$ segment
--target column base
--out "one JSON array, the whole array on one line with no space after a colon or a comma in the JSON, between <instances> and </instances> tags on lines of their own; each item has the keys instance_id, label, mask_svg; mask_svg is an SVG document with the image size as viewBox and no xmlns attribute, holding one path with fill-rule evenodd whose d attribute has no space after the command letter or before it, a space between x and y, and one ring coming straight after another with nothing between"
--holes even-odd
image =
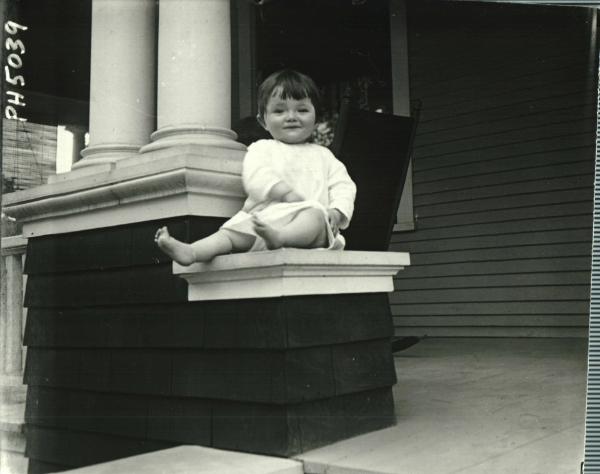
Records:
<instances>
[{"instance_id":1,"label":"column base","mask_svg":"<svg viewBox=\"0 0 600 474\"><path fill-rule=\"evenodd\" d=\"M229 218L242 208L245 197L241 178L243 151L209 146L189 145L169 147L149 153L139 154L126 159L86 167L54 176L49 180L49 184L3 196L3 212L23 222L23 234L28 237L73 232L185 215L208 216Z\"/></svg>"},{"instance_id":2,"label":"column base","mask_svg":"<svg viewBox=\"0 0 600 474\"><path fill-rule=\"evenodd\" d=\"M238 135L231 130L219 127L212 127L193 124L188 125L172 126L164 127L158 130L151 135L152 142L144 146L140 149L141 154L174 146L189 145L197 145L210 146L220 148L238 150L245 150L246 146L236 141Z\"/></svg>"},{"instance_id":3,"label":"column base","mask_svg":"<svg viewBox=\"0 0 600 474\"><path fill-rule=\"evenodd\" d=\"M75 170L88 167L114 163L117 161L137 155L139 151L139 145L121 144L105 144L103 145L93 145L82 150L81 154L83 159L73 164L72 169Z\"/></svg>"}]
</instances>

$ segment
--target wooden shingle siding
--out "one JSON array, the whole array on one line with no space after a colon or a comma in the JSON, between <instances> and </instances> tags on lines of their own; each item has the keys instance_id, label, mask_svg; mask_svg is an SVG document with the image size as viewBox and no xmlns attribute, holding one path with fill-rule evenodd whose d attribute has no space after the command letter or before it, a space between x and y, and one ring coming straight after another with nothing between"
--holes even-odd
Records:
<instances>
[{"instance_id":1,"label":"wooden shingle siding","mask_svg":"<svg viewBox=\"0 0 600 474\"><path fill-rule=\"evenodd\" d=\"M463 4L439 2L409 2L409 29L411 100L421 102L422 109L415 142L413 179L416 231L393 234L391 250L411 252L412 265L395 278L395 293L390 298L397 335L520 337L586 337L589 307L596 107L595 62L590 62L588 10L508 5Z\"/></svg>"},{"instance_id":2,"label":"wooden shingle siding","mask_svg":"<svg viewBox=\"0 0 600 474\"><path fill-rule=\"evenodd\" d=\"M25 303L29 310L23 340L28 349L23 382L27 385L26 424L27 454L33 472L49 472L92 464L184 443L211 446L217 448L285 456L394 424L392 388L396 381L390 341L393 329L387 293L304 295L274 298L188 302L186 282L173 274L171 261L154 245L154 230L166 224L177 238L191 242L216 231L224 218L183 216L170 219L28 239L26 268L27 278Z\"/></svg>"}]
</instances>

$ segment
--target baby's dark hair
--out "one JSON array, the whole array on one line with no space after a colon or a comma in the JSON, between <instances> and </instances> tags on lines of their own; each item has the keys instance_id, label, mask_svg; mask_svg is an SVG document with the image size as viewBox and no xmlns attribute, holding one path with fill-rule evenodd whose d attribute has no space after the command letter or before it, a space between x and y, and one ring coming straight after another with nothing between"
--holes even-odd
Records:
<instances>
[{"instance_id":1,"label":"baby's dark hair","mask_svg":"<svg viewBox=\"0 0 600 474\"><path fill-rule=\"evenodd\" d=\"M286 69L273 73L266 78L259 87L258 92L258 116L261 121L264 117L265 111L269 100L275 91L280 90L279 96L283 99L289 99L300 100L308 97L311 100L317 114L319 113L320 103L320 93L314 81L308 76L299 72L289 69Z\"/></svg>"}]
</instances>

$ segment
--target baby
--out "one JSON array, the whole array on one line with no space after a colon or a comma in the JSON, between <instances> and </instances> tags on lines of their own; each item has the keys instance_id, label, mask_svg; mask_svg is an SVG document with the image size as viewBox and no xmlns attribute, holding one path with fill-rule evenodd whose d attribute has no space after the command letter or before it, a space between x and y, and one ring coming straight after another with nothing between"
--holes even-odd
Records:
<instances>
[{"instance_id":1,"label":"baby","mask_svg":"<svg viewBox=\"0 0 600 474\"><path fill-rule=\"evenodd\" d=\"M356 189L343 164L326 148L309 141L314 130L319 99L318 89L311 78L295 71L283 70L270 75L260 86L258 92L258 121L271 135L272 139L258 141L250 145L244 159L242 177L245 190L248 196L241 211L228 220L216 233L190 244L181 242L170 236L166 227L159 228L155 236L155 242L164 252L181 265L211 261L215 256L233 252L267 250L285 247L342 249L346 243L338 231L348 227L353 212Z\"/></svg>"}]
</instances>

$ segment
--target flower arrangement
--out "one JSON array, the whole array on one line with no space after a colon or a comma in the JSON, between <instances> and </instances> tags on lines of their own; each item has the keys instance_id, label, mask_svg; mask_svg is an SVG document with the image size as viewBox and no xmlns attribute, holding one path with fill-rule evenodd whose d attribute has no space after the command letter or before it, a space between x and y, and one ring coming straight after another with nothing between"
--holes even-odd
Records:
<instances>
[{"instance_id":1,"label":"flower arrangement","mask_svg":"<svg viewBox=\"0 0 600 474\"><path fill-rule=\"evenodd\" d=\"M338 118L339 114L336 112L328 112L323 115L321 119L316 125L315 129L313 133L312 140L315 143L326 147L330 146L333 140L335 128Z\"/></svg>"}]
</instances>

